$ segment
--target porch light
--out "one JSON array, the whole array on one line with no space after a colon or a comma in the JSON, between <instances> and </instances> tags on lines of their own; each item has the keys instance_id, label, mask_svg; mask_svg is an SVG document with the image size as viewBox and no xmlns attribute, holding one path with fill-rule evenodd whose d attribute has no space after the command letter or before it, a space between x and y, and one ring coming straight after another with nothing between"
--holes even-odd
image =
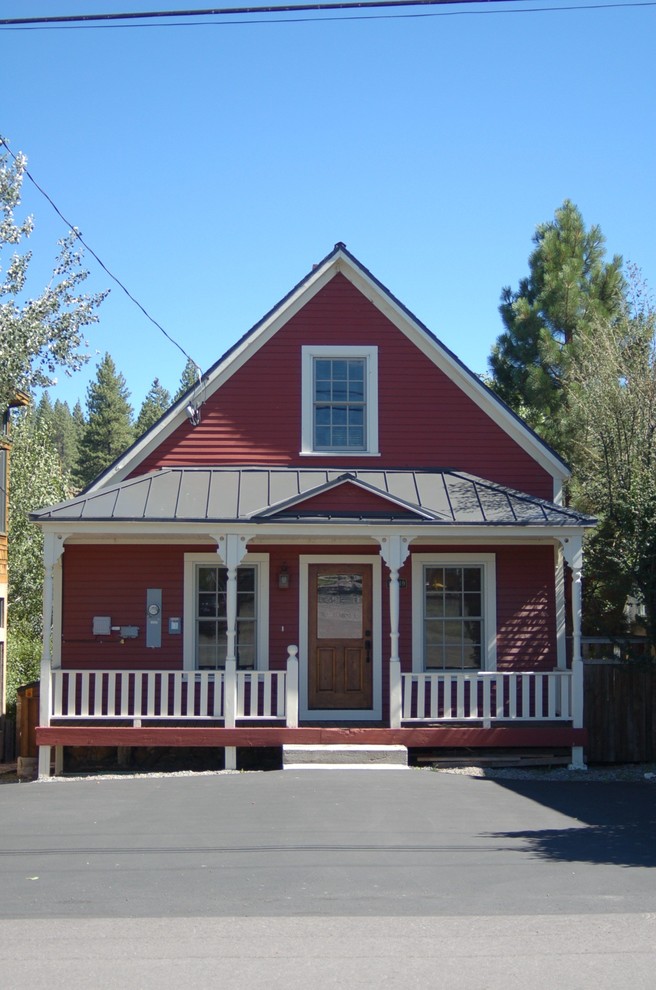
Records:
<instances>
[{"instance_id":1,"label":"porch light","mask_svg":"<svg viewBox=\"0 0 656 990\"><path fill-rule=\"evenodd\" d=\"M281 589L288 589L290 585L290 576L288 568L286 564L282 564L278 572L278 587Z\"/></svg>"}]
</instances>

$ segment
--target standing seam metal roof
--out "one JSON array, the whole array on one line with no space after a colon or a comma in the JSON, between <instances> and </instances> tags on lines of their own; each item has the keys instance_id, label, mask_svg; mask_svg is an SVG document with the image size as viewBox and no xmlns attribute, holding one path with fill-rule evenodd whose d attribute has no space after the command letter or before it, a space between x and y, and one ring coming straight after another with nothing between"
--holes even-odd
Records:
<instances>
[{"instance_id":1,"label":"standing seam metal roof","mask_svg":"<svg viewBox=\"0 0 656 990\"><path fill-rule=\"evenodd\" d=\"M37 522L63 521L146 522L247 522L321 520L329 518L388 518L384 512L312 510L307 504L301 511L296 506L341 484L351 483L390 502L390 519L411 518L419 524L518 526L592 526L596 520L576 511L456 470L364 470L242 467L178 468L173 467L124 481L94 493L83 494L67 502L35 511L30 517Z\"/></svg>"}]
</instances>

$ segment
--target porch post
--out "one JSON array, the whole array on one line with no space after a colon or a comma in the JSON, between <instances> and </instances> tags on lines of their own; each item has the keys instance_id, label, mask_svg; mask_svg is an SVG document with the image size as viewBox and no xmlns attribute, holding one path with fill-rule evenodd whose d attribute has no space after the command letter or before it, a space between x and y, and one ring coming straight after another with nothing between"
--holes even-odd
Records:
<instances>
[{"instance_id":1,"label":"porch post","mask_svg":"<svg viewBox=\"0 0 656 990\"><path fill-rule=\"evenodd\" d=\"M295 645L289 645L287 649L288 654L287 663L286 690L286 726L290 728L298 728L299 694L299 676L298 647Z\"/></svg>"},{"instance_id":2,"label":"porch post","mask_svg":"<svg viewBox=\"0 0 656 990\"><path fill-rule=\"evenodd\" d=\"M399 595L399 571L409 553L408 539L397 535L386 537L379 537L380 553L389 570L390 652L390 728L399 728L401 724L402 708L402 690L401 667L399 652L399 614L400 610Z\"/></svg>"},{"instance_id":3,"label":"porch post","mask_svg":"<svg viewBox=\"0 0 656 990\"><path fill-rule=\"evenodd\" d=\"M571 570L572 654L572 720L573 728L583 728L584 717L583 672L583 664L581 656L581 632L582 598L581 580L582 572L582 539L580 535L563 540L563 549L565 558ZM583 746L573 746L570 769L586 769Z\"/></svg>"},{"instance_id":4,"label":"porch post","mask_svg":"<svg viewBox=\"0 0 656 990\"><path fill-rule=\"evenodd\" d=\"M48 726L52 707L51 693L52 689L52 679L51 675L53 647L52 648L53 625L59 626L59 622L53 624L53 612L55 605L55 570L60 564L60 559L64 549L62 537L46 532L44 536L44 559L43 628L42 654L40 670L39 726ZM38 756L38 776L43 777L50 776L51 746L40 746ZM57 753L58 770L60 769L62 753ZM57 609L61 608L61 601L57 601ZM59 646L56 650L59 657ZM61 587L60 581L56 587Z\"/></svg>"},{"instance_id":5,"label":"porch post","mask_svg":"<svg viewBox=\"0 0 656 990\"><path fill-rule=\"evenodd\" d=\"M217 543L217 553L221 558L227 569L226 604L226 652L224 678L224 728L234 728L236 724L237 708L236 640L237 612L237 569L247 551L246 538L233 534L226 534L219 537ZM236 769L236 747L225 747L225 769Z\"/></svg>"}]
</instances>

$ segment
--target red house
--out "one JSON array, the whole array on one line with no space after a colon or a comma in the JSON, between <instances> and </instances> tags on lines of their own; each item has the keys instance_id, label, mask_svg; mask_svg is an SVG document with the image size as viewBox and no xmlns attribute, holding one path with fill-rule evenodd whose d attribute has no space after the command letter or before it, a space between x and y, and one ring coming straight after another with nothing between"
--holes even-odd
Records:
<instances>
[{"instance_id":1,"label":"red house","mask_svg":"<svg viewBox=\"0 0 656 990\"><path fill-rule=\"evenodd\" d=\"M560 504L568 467L340 244L230 350L167 413L77 499L33 513L44 533L46 570L44 613L53 631L45 637L41 687L40 774L50 773L51 746L60 771L64 746L223 746L228 766L235 766L236 747L356 744L413 747L571 747L575 766L583 761L580 589L582 534L594 521Z\"/></svg>"}]
</instances>

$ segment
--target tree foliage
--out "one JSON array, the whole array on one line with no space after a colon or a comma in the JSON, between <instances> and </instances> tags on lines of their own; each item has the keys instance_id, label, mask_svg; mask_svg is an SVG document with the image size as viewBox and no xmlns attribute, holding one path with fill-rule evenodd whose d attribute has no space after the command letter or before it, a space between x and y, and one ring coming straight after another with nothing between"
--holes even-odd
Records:
<instances>
[{"instance_id":1,"label":"tree foliage","mask_svg":"<svg viewBox=\"0 0 656 990\"><path fill-rule=\"evenodd\" d=\"M621 318L612 322L599 317L594 331L582 341L568 381L568 397L574 428L572 446L575 468L571 495L580 508L588 509L599 517L599 526L589 540L586 591L589 622L618 624L617 607L633 594L645 604L649 639L656 646L656 313L636 270L631 270L630 288Z\"/></svg>"},{"instance_id":2,"label":"tree foliage","mask_svg":"<svg viewBox=\"0 0 656 990\"><path fill-rule=\"evenodd\" d=\"M498 338L490 358L493 389L563 456L569 455L568 393L566 383L580 341L590 333L596 334L620 317L624 301L625 285L620 256L605 262L605 240L598 225L586 229L579 209L567 199L556 212L554 220L538 226L533 239L535 247L529 258L529 275L521 280L516 291L506 286L502 292L500 311L505 330Z\"/></svg>"},{"instance_id":3,"label":"tree foliage","mask_svg":"<svg viewBox=\"0 0 656 990\"><path fill-rule=\"evenodd\" d=\"M182 373L179 386L174 397L175 402L198 384L198 377L199 373L198 368L191 358L188 358Z\"/></svg>"},{"instance_id":4,"label":"tree foliage","mask_svg":"<svg viewBox=\"0 0 656 990\"><path fill-rule=\"evenodd\" d=\"M155 378L148 393L145 398L135 425L136 436L140 436L148 430L167 410L171 403L171 399L169 391L161 385L158 378Z\"/></svg>"},{"instance_id":5,"label":"tree foliage","mask_svg":"<svg viewBox=\"0 0 656 990\"><path fill-rule=\"evenodd\" d=\"M42 592L43 576L42 539L40 532L29 520L29 513L35 509L62 501L68 497L68 483L62 469L49 426L33 412L27 411L17 417L13 425L10 470L8 549L10 622L38 635L41 631Z\"/></svg>"},{"instance_id":6,"label":"tree foliage","mask_svg":"<svg viewBox=\"0 0 656 990\"><path fill-rule=\"evenodd\" d=\"M54 384L57 369L72 373L88 360L83 329L98 320L96 311L105 294L88 295L81 292L81 286L88 274L81 266L82 257L74 231L59 242L60 250L50 282L38 295L28 296L28 273L32 254L28 251L21 253L20 247L33 231L33 220L29 217L17 222L13 213L19 205L26 160L22 154L12 157L5 151L0 158L0 406L5 409L17 391L30 392L36 387L46 387Z\"/></svg>"},{"instance_id":7,"label":"tree foliage","mask_svg":"<svg viewBox=\"0 0 656 990\"><path fill-rule=\"evenodd\" d=\"M98 366L96 378L87 388L87 419L79 443L79 452L76 470L76 482L85 487L130 446L134 439L134 429L132 425L132 413L126 381L122 373L117 372L113 359L107 352Z\"/></svg>"}]
</instances>

